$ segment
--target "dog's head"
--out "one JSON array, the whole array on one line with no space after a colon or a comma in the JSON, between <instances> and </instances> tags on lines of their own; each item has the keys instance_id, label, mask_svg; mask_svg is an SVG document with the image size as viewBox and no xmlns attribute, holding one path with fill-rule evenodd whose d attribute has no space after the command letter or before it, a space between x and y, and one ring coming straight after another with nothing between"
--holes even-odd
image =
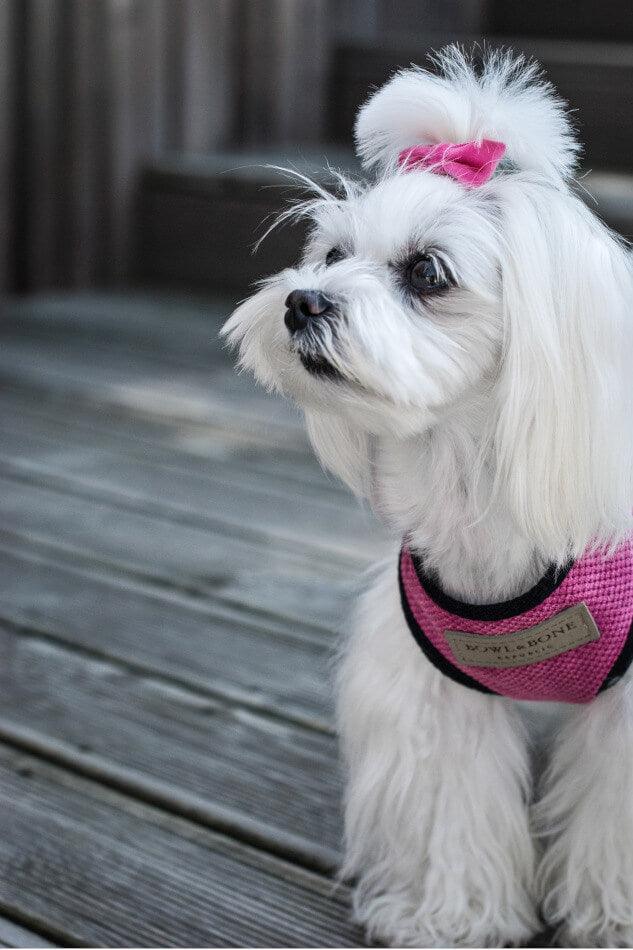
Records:
<instances>
[{"instance_id":1,"label":"dog's head","mask_svg":"<svg viewBox=\"0 0 633 950\"><path fill-rule=\"evenodd\" d=\"M263 384L290 395L304 408L312 441L324 462L358 491L363 492L368 434L407 439L438 424L474 396L485 397L490 428L487 438L498 485L503 486L520 526L547 552L585 544L600 523L620 532L631 508L627 369L624 359L632 279L626 252L579 200L570 187L578 146L563 105L532 64L505 54L490 54L479 73L459 50L451 47L438 58L438 74L414 68L399 73L364 104L356 124L357 150L366 167L378 169L372 183L342 182L342 195L319 192L298 210L312 220L312 230L300 265L274 276L233 314L224 331L239 346L241 361Z\"/></svg>"}]
</instances>

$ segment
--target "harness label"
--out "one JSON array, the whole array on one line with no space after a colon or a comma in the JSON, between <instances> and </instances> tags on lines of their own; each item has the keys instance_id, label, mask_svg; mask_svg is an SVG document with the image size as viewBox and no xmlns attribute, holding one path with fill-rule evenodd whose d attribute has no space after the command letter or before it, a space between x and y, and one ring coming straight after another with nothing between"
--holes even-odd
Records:
<instances>
[{"instance_id":1,"label":"harness label","mask_svg":"<svg viewBox=\"0 0 633 950\"><path fill-rule=\"evenodd\" d=\"M583 602L564 610L548 620L526 629L505 634L490 635L446 630L444 634L455 659L461 665L492 668L510 668L526 666L546 660L596 640L600 638L600 632L588 608Z\"/></svg>"}]
</instances>

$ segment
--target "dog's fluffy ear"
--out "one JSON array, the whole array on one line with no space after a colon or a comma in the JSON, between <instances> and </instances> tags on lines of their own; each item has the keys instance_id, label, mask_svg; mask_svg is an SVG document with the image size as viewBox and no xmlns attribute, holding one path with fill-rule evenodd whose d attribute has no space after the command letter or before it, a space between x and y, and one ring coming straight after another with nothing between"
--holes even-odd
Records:
<instances>
[{"instance_id":1,"label":"dog's fluffy ear","mask_svg":"<svg viewBox=\"0 0 633 950\"><path fill-rule=\"evenodd\" d=\"M441 142L457 143L485 139L501 140L506 146L506 161L518 170L533 172L551 179L566 179L572 174L579 148L563 102L555 94L551 85L542 80L539 67L520 56L498 51L486 54L480 73L459 47L450 45L434 59L439 71L434 73L416 67L400 71L365 103L357 118L355 132L358 153L366 168L376 165L388 172L396 167L399 152L411 146Z\"/></svg>"},{"instance_id":2,"label":"dog's fluffy ear","mask_svg":"<svg viewBox=\"0 0 633 950\"><path fill-rule=\"evenodd\" d=\"M630 259L621 245L571 193L508 177L497 182L497 195L503 215L502 273L505 340L497 389L498 421L495 438L499 489L505 493L520 527L546 556L562 562L571 554L578 555L591 542L616 543L631 531L633 448L631 317L633 290Z\"/></svg>"}]
</instances>

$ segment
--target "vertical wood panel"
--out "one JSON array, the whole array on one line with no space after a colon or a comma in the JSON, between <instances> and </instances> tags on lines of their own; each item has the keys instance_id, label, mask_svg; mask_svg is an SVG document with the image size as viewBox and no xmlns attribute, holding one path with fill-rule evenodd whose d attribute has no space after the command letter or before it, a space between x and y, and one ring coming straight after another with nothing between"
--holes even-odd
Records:
<instances>
[{"instance_id":1,"label":"vertical wood panel","mask_svg":"<svg viewBox=\"0 0 633 950\"><path fill-rule=\"evenodd\" d=\"M20 149L24 159L21 194L24 202L24 287L35 288L121 283L126 279L130 261L134 188L143 161L169 149L204 152L238 142L236 116L239 110L240 141L245 144L311 142L322 137L327 34L326 0L33 0L0 0L1 16L16 2L24 29L24 104ZM7 265L3 256L9 240L0 234L0 284ZM8 108L0 103L0 129L7 125ZM0 210L8 190L1 185L3 171L0 165ZM8 57L4 57L0 69L7 69Z\"/></svg>"},{"instance_id":2,"label":"vertical wood panel","mask_svg":"<svg viewBox=\"0 0 633 950\"><path fill-rule=\"evenodd\" d=\"M378 6L381 0L339 0L335 9L332 13L333 22L331 28L333 34L338 38L358 41L363 38L374 39L378 36Z\"/></svg>"},{"instance_id":3,"label":"vertical wood panel","mask_svg":"<svg viewBox=\"0 0 633 950\"><path fill-rule=\"evenodd\" d=\"M108 182L109 212L108 219L109 249L108 274L114 284L123 282L126 276L129 256L130 236L129 214L137 144L136 120L139 109L135 72L136 51L140 41L138 16L140 8L136 0L104 0L107 12L106 31L106 54L109 104L108 115L109 169Z\"/></svg>"},{"instance_id":4,"label":"vertical wood panel","mask_svg":"<svg viewBox=\"0 0 633 950\"><path fill-rule=\"evenodd\" d=\"M185 20L183 71L183 122L181 147L187 151L208 151L225 143L228 135L233 94L231 68L233 17L235 8L233 0L185 0L182 4Z\"/></svg>"},{"instance_id":5,"label":"vertical wood panel","mask_svg":"<svg viewBox=\"0 0 633 950\"><path fill-rule=\"evenodd\" d=\"M136 14L140 27L140 31L134 59L134 80L138 93L138 100L141 105L137 112L137 134L142 145L141 151L148 156L159 154L165 143L165 103L169 93L167 68L165 52L168 21L168 7L179 7L170 0L138 0Z\"/></svg>"},{"instance_id":6,"label":"vertical wood panel","mask_svg":"<svg viewBox=\"0 0 633 950\"><path fill-rule=\"evenodd\" d=\"M69 0L66 24L68 39L64 53L66 78L64 94L65 102L65 120L63 124L66 141L65 152L66 179L64 183L67 236L59 235L60 244L65 248L67 258L64 264L65 282L73 286L85 287L94 283L99 266L98 259L102 245L100 231L102 224L99 214L99 184L103 138L101 123L103 112L103 95L100 87L103 82L99 42L101 38L99 11L100 3L87 3L83 0Z\"/></svg>"},{"instance_id":7,"label":"vertical wood panel","mask_svg":"<svg viewBox=\"0 0 633 950\"><path fill-rule=\"evenodd\" d=\"M168 2L164 12L163 35L162 40L165 65L165 80L161 105L164 118L164 132L162 146L168 150L179 149L183 137L184 59L185 34L184 13L185 8L182 3Z\"/></svg>"},{"instance_id":8,"label":"vertical wood panel","mask_svg":"<svg viewBox=\"0 0 633 950\"><path fill-rule=\"evenodd\" d=\"M0 6L0 140L2 144L0 151L0 291L4 292L14 285L14 262L15 246L14 215L16 211L12 182L13 171L18 158L15 148L15 129L16 108L18 104L17 91L14 85L16 46L18 42L17 29L18 25L14 0L5 0Z\"/></svg>"},{"instance_id":9,"label":"vertical wood panel","mask_svg":"<svg viewBox=\"0 0 633 950\"><path fill-rule=\"evenodd\" d=\"M241 125L243 144L273 143L278 144L319 142L324 133L325 89L329 27L326 0L271 0L265 3L252 3L247 0L241 0L240 36L244 59L239 66L243 72L240 91Z\"/></svg>"},{"instance_id":10,"label":"vertical wood panel","mask_svg":"<svg viewBox=\"0 0 633 950\"><path fill-rule=\"evenodd\" d=\"M397 5L391 0L378 0L378 18L377 27L378 35L394 31L413 40L422 39L431 31L446 31L454 33L479 33L484 25L488 0L398 0Z\"/></svg>"},{"instance_id":11,"label":"vertical wood panel","mask_svg":"<svg viewBox=\"0 0 633 950\"><path fill-rule=\"evenodd\" d=\"M24 163L22 185L25 191L24 222L25 242L24 281L32 288L55 286L62 282L58 229L64 220L62 212L65 172L62 166L63 158L62 138L63 126L59 121L62 104L60 48L63 37L63 5L55 0L19 0L23 5L22 13L26 28L25 49L23 107L25 113L22 122Z\"/></svg>"},{"instance_id":12,"label":"vertical wood panel","mask_svg":"<svg viewBox=\"0 0 633 950\"><path fill-rule=\"evenodd\" d=\"M165 133L164 144L167 149L196 152L209 150L226 143L230 134L234 96L233 72L234 32L238 14L239 0L180 0L177 4L173 3L166 8L164 27L165 58L167 77L164 91L163 108L165 119Z\"/></svg>"}]
</instances>

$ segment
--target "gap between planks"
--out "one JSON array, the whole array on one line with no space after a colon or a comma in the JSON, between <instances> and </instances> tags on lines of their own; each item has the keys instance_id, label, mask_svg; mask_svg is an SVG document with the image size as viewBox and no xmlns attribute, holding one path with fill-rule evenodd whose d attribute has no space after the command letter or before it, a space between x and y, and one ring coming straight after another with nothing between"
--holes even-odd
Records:
<instances>
[{"instance_id":1,"label":"gap between planks","mask_svg":"<svg viewBox=\"0 0 633 950\"><path fill-rule=\"evenodd\" d=\"M42 747L54 756L63 753L65 762L76 768L123 769L123 782L142 780L154 796L157 782L160 793L206 816L206 821L242 826L240 815L246 816L247 832L280 846L276 829L282 832L286 849L312 855L316 843L320 854L339 852L341 837L340 810L341 775L335 738L258 714L226 699L211 698L146 674L136 674L117 662L88 657L36 636L19 634L0 623L0 659L4 676L0 699L0 719L7 739L37 751Z\"/></svg>"},{"instance_id":2,"label":"gap between planks","mask_svg":"<svg viewBox=\"0 0 633 950\"><path fill-rule=\"evenodd\" d=\"M63 945L150 946L300 946L329 946L362 946L362 935L349 921L349 891L314 873L191 822L7 746L0 746L0 791L9 819L0 852L0 911L15 918L27 912L33 924L45 930Z\"/></svg>"},{"instance_id":3,"label":"gap between planks","mask_svg":"<svg viewBox=\"0 0 633 950\"><path fill-rule=\"evenodd\" d=\"M212 687L203 679L188 675L178 675L161 666L155 666L148 662L138 662L128 657L87 646L68 639L62 634L47 627L8 616L0 611L0 622L15 634L36 637L90 659L115 664L135 675L148 675L180 689L198 694L213 700L227 701L239 705L273 721L287 723L303 729L327 735L334 735L334 729L330 719L313 714L302 713L293 709L289 710L267 702L254 700L243 689L233 688L228 682Z\"/></svg>"},{"instance_id":4,"label":"gap between planks","mask_svg":"<svg viewBox=\"0 0 633 950\"><path fill-rule=\"evenodd\" d=\"M0 947L15 948L24 948L30 950L34 948L49 948L59 946L49 939L51 935L43 929L33 928L33 923L29 918L28 912L16 915L12 920L0 914Z\"/></svg>"},{"instance_id":5,"label":"gap between planks","mask_svg":"<svg viewBox=\"0 0 633 950\"><path fill-rule=\"evenodd\" d=\"M369 565L375 558L358 552L358 546L354 547L352 543L335 546L316 539L304 540L303 534L288 534L284 529L276 531L271 527L259 528L244 525L242 521L216 516L210 516L207 512L180 504L157 501L144 493L120 487L114 488L105 486L95 479L73 476L43 464L19 458L10 458L0 458L0 474L13 476L40 486L49 486L95 500L106 501L116 507L148 514L166 521L207 528L214 533L236 537L252 543L269 547L271 536L288 551L304 556L326 558L323 567L335 575L340 567L347 570Z\"/></svg>"},{"instance_id":6,"label":"gap between planks","mask_svg":"<svg viewBox=\"0 0 633 950\"><path fill-rule=\"evenodd\" d=\"M5 717L0 717L0 742L19 751L28 753L113 790L223 835L318 874L329 877L336 873L340 863L340 852L249 817L238 811L211 802L161 781L120 765L99 755L84 753L61 741L8 721Z\"/></svg>"},{"instance_id":7,"label":"gap between planks","mask_svg":"<svg viewBox=\"0 0 633 950\"><path fill-rule=\"evenodd\" d=\"M150 583L155 576L159 588L178 590L193 597L240 607L258 617L266 614L274 624L293 625L319 635L326 629L339 630L347 616L349 597L361 578L339 571L338 578L324 577L319 564L287 553L278 545L271 551L234 538L220 537L194 527L163 522L148 515L119 509L103 502L0 474L0 511L6 536L36 549L66 551L68 561L76 551L79 561L86 557L94 563L119 566L123 571Z\"/></svg>"},{"instance_id":8,"label":"gap between planks","mask_svg":"<svg viewBox=\"0 0 633 950\"><path fill-rule=\"evenodd\" d=\"M202 464L210 462L234 466L246 464L256 476L280 475L291 484L307 484L345 503L350 503L349 491L319 467L307 442L296 446L287 444L287 440L275 438L275 432L266 432L248 416L249 426L240 417L241 427L232 414L219 410L213 423L175 422L167 418L159 420L145 414L98 403L87 406L61 398L46 401L43 408L41 397L29 390L21 394L3 387L3 415L8 408L22 420L29 417L41 426L52 426L66 432L70 423L74 429L109 440L111 444L123 446L126 452L136 457L141 456L139 446L158 452L169 452L183 464Z\"/></svg>"}]
</instances>

